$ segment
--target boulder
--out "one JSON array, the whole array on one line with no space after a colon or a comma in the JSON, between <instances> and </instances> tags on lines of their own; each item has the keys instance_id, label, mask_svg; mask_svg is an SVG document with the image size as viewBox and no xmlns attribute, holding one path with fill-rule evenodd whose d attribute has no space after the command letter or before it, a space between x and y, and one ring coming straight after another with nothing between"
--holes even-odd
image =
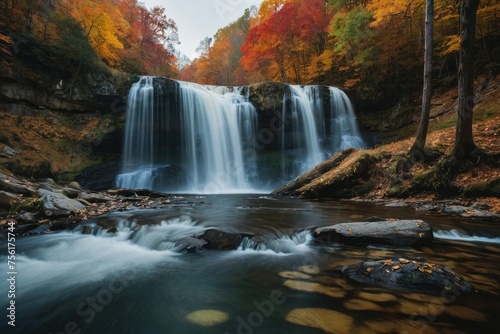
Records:
<instances>
[{"instance_id":1,"label":"boulder","mask_svg":"<svg viewBox=\"0 0 500 334\"><path fill-rule=\"evenodd\" d=\"M114 200L113 198L99 193L91 193L81 192L78 197L78 199L80 199L90 203L106 203Z\"/></svg>"},{"instance_id":2,"label":"boulder","mask_svg":"<svg viewBox=\"0 0 500 334\"><path fill-rule=\"evenodd\" d=\"M202 247L206 249L217 250L233 250L237 249L240 245L243 239L246 235L238 233L230 233L217 229L207 229L202 235L197 238L206 242Z\"/></svg>"},{"instance_id":3,"label":"boulder","mask_svg":"<svg viewBox=\"0 0 500 334\"><path fill-rule=\"evenodd\" d=\"M115 185L116 176L118 175L121 168L121 163L117 161L109 161L104 163L87 168L86 170L76 177L76 180L83 188L97 191L109 189L114 187Z\"/></svg>"},{"instance_id":4,"label":"boulder","mask_svg":"<svg viewBox=\"0 0 500 334\"><path fill-rule=\"evenodd\" d=\"M16 221L20 223L21 224L38 224L39 222L39 220L37 218L35 213L29 212L23 212L16 217Z\"/></svg>"},{"instance_id":5,"label":"boulder","mask_svg":"<svg viewBox=\"0 0 500 334\"><path fill-rule=\"evenodd\" d=\"M420 262L408 259L400 258L369 262L364 262L354 265L345 266L341 268L342 273L350 279L359 283L379 285L385 287L441 294L446 294L459 295L463 293L469 293L474 291L472 285L459 275L443 265Z\"/></svg>"},{"instance_id":6,"label":"boulder","mask_svg":"<svg viewBox=\"0 0 500 334\"><path fill-rule=\"evenodd\" d=\"M367 182L369 170L375 162L374 158L368 154L358 150L348 149L333 156L329 159L321 163L298 177L288 185L274 191L272 194L298 196L304 198L316 199L317 198L351 198L357 196L360 191L371 187L370 183Z\"/></svg>"},{"instance_id":7,"label":"boulder","mask_svg":"<svg viewBox=\"0 0 500 334\"><path fill-rule=\"evenodd\" d=\"M315 229L312 233L313 237L319 242L328 244L335 243L339 243L349 245L370 245L374 244L396 246L418 246L430 244L433 240L433 234L432 229L428 223L420 220L403 220L401 221L367 222L345 223Z\"/></svg>"},{"instance_id":8,"label":"boulder","mask_svg":"<svg viewBox=\"0 0 500 334\"><path fill-rule=\"evenodd\" d=\"M17 151L7 146L5 146L3 150L4 151L0 151L0 157L9 158L9 159L19 154Z\"/></svg>"},{"instance_id":9,"label":"boulder","mask_svg":"<svg viewBox=\"0 0 500 334\"><path fill-rule=\"evenodd\" d=\"M32 196L36 192L37 186L33 183L24 179L16 177L5 175L7 174L0 173L0 190L18 195L22 194L23 195Z\"/></svg>"},{"instance_id":10,"label":"boulder","mask_svg":"<svg viewBox=\"0 0 500 334\"><path fill-rule=\"evenodd\" d=\"M0 191L0 208L8 209L9 208L14 204L18 203L22 200L16 195L8 192L2 191Z\"/></svg>"},{"instance_id":11,"label":"boulder","mask_svg":"<svg viewBox=\"0 0 500 334\"><path fill-rule=\"evenodd\" d=\"M62 194L51 192L43 189L39 189L36 193L40 196L42 203L42 210L44 214L48 217L59 217L68 216L77 212L84 209L85 207L83 204L76 200L71 199L67 197Z\"/></svg>"}]
</instances>

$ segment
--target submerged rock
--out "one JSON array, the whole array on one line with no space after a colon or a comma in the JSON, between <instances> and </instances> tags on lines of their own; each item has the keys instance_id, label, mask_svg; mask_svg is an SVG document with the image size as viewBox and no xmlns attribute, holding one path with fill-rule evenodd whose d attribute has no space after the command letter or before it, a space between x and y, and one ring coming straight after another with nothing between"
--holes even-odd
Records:
<instances>
[{"instance_id":1,"label":"submerged rock","mask_svg":"<svg viewBox=\"0 0 500 334\"><path fill-rule=\"evenodd\" d=\"M236 250L240 245L243 239L246 235L238 233L229 233L221 230L215 229L207 229L202 236L197 237L207 242L202 247L206 249L217 250Z\"/></svg>"},{"instance_id":2,"label":"submerged rock","mask_svg":"<svg viewBox=\"0 0 500 334\"><path fill-rule=\"evenodd\" d=\"M217 310L198 310L200 311L195 311L187 315L186 319L190 322L200 326L207 327L214 326L225 322L229 320L229 314L225 312Z\"/></svg>"},{"instance_id":3,"label":"submerged rock","mask_svg":"<svg viewBox=\"0 0 500 334\"><path fill-rule=\"evenodd\" d=\"M342 334L353 333L353 326L354 322L353 318L345 314L331 310L319 308L300 308L292 310L286 317L286 320L292 323L304 326L320 329L327 333L338 334Z\"/></svg>"},{"instance_id":4,"label":"submerged rock","mask_svg":"<svg viewBox=\"0 0 500 334\"><path fill-rule=\"evenodd\" d=\"M399 246L419 246L432 243L433 237L432 229L428 223L420 220L404 220L402 221L368 222L346 223L315 229L312 234L317 241L328 244L335 243L340 243L350 245L366 245L377 244Z\"/></svg>"},{"instance_id":5,"label":"submerged rock","mask_svg":"<svg viewBox=\"0 0 500 334\"><path fill-rule=\"evenodd\" d=\"M345 266L340 269L348 278L359 283L372 284L395 288L430 292L457 295L474 291L472 285L459 275L450 269L442 265L415 261L402 258L398 260L385 260L370 262L364 262L354 265Z\"/></svg>"}]
</instances>

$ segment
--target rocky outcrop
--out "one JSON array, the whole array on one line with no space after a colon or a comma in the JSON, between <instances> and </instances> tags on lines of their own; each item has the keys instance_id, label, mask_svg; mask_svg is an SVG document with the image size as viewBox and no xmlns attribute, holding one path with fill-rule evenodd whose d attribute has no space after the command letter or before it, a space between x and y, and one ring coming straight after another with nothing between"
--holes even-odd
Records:
<instances>
[{"instance_id":1,"label":"rocky outcrop","mask_svg":"<svg viewBox=\"0 0 500 334\"><path fill-rule=\"evenodd\" d=\"M39 43L29 36L15 36L21 39L13 46L14 50L0 49L1 68L0 75L0 117L2 125L0 136L0 165L18 175L33 177L71 178L88 166L98 163L105 155L121 153L121 144L116 146L117 140L107 140L108 136L116 137L124 122L124 113L126 109L126 96L131 83L135 78L126 74L113 74L100 67L79 63L69 55L60 55L55 49ZM110 151L109 146L114 146Z\"/></svg>"},{"instance_id":2,"label":"rocky outcrop","mask_svg":"<svg viewBox=\"0 0 500 334\"><path fill-rule=\"evenodd\" d=\"M256 84L249 86L249 99L257 110L264 112L270 112L281 109L285 94L288 89L288 85L282 83L272 82L264 82Z\"/></svg>"},{"instance_id":3,"label":"rocky outcrop","mask_svg":"<svg viewBox=\"0 0 500 334\"><path fill-rule=\"evenodd\" d=\"M347 198L359 195L356 190L367 183L367 174L370 168L374 163L373 157L361 151L357 151L352 149L348 149L333 156L300 176L292 182L274 191L273 194L284 195L299 196L305 198Z\"/></svg>"},{"instance_id":4,"label":"rocky outcrop","mask_svg":"<svg viewBox=\"0 0 500 334\"><path fill-rule=\"evenodd\" d=\"M98 191L109 189L114 187L116 178L121 168L121 163L118 161L109 161L99 164L97 164L86 169L80 174L76 177L76 181L83 187L87 189Z\"/></svg>"},{"instance_id":5,"label":"rocky outcrop","mask_svg":"<svg viewBox=\"0 0 500 334\"><path fill-rule=\"evenodd\" d=\"M405 220L401 221L364 222L352 223L346 223L325 227L315 229L312 234L315 239L321 244L328 244L337 243L349 245L379 245L402 246L419 246L431 244L433 240L433 231L429 224L420 220Z\"/></svg>"},{"instance_id":6,"label":"rocky outcrop","mask_svg":"<svg viewBox=\"0 0 500 334\"><path fill-rule=\"evenodd\" d=\"M341 271L350 279L363 284L370 284L379 285L391 288L410 290L415 290L421 292L428 292L446 295L458 295L473 292L474 288L462 277L450 269L442 265L415 261L403 258L368 262L364 262L354 265L341 267Z\"/></svg>"}]
</instances>

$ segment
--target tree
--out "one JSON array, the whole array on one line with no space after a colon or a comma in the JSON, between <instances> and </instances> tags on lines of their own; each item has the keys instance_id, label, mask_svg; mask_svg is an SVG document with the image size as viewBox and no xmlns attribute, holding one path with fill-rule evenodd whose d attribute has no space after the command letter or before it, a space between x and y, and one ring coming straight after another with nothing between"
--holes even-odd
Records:
<instances>
[{"instance_id":1,"label":"tree","mask_svg":"<svg viewBox=\"0 0 500 334\"><path fill-rule=\"evenodd\" d=\"M414 144L410 150L410 154L414 160L418 159L422 159L425 154L424 152L430 115L431 103L432 79L432 66L433 34L434 8L434 0L426 0L426 10L425 33L424 79L422 102L422 108L420 120L416 138Z\"/></svg>"},{"instance_id":2,"label":"tree","mask_svg":"<svg viewBox=\"0 0 500 334\"><path fill-rule=\"evenodd\" d=\"M111 0L98 1L92 0L83 1L71 0L62 0L61 2L63 9L79 22L92 46L103 61L112 66L119 62L118 50L123 49L123 45L120 39L126 32L130 27L121 14L119 10Z\"/></svg>"},{"instance_id":3,"label":"tree","mask_svg":"<svg viewBox=\"0 0 500 334\"><path fill-rule=\"evenodd\" d=\"M472 128L473 118L474 98L473 81L474 47L475 41L476 15L479 4L479 0L461 0L460 7L460 50L458 76L458 110L454 151L454 155L459 158L472 156L470 155L476 148L473 138Z\"/></svg>"}]
</instances>

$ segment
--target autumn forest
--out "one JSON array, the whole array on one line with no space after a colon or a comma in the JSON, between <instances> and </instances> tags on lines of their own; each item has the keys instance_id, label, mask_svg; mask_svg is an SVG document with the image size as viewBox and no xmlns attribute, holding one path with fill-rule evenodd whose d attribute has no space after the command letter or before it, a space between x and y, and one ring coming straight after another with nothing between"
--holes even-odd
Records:
<instances>
[{"instance_id":1,"label":"autumn forest","mask_svg":"<svg viewBox=\"0 0 500 334\"><path fill-rule=\"evenodd\" d=\"M424 48L425 0L265 0L259 8L248 8L239 19L218 30L216 34L201 41L197 49L198 58L191 60L177 51L176 47L179 42L175 17L169 17L168 8L156 7L149 10L136 0L49 0L4 0L0 5L2 21L14 32L0 30L0 46L5 50L23 36L30 36L66 57L71 57L75 67L103 67L113 71L164 76L205 84L222 85L241 85L264 81L276 81L303 84L329 84L352 90L366 99L403 94L420 87ZM455 84L458 64L459 36L459 0L438 0L435 5L434 63L435 80L444 85ZM477 65L484 70L498 66L498 34L500 22L500 4L496 1L481 1L477 16Z\"/></svg>"}]
</instances>

